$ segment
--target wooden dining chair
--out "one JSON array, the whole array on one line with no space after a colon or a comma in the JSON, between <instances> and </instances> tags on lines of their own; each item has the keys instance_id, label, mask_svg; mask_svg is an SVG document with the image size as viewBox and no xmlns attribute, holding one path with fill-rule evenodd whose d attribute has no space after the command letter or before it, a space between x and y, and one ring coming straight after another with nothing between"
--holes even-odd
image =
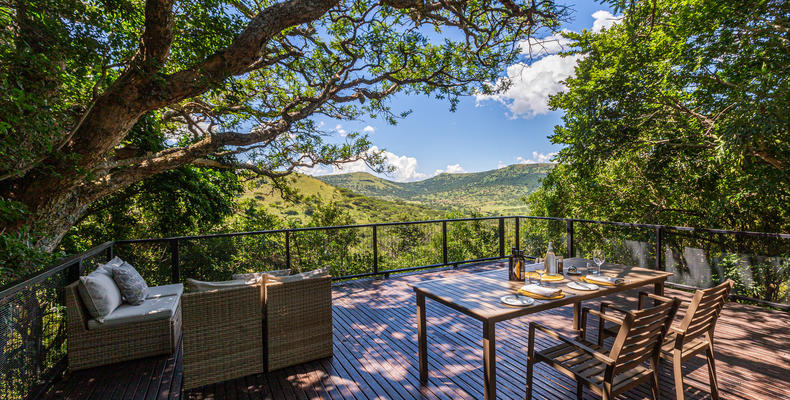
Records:
<instances>
[{"instance_id":1,"label":"wooden dining chair","mask_svg":"<svg viewBox=\"0 0 790 400\"><path fill-rule=\"evenodd\" d=\"M671 327L662 344L661 358L673 363L676 398L680 400L684 399L682 364L688 359L704 351L707 359L710 386L711 398L715 400L719 398L718 387L716 375L713 339L716 322L727 299L734 285L733 280L729 280L709 289L697 290L691 300L679 300L688 304L688 308L680 323ZM604 337L616 336L616 327L612 325L603 326L602 322L599 326L600 336L597 344L602 345ZM645 292L640 292L638 308L643 310L650 298L655 298L655 295ZM604 313L609 309L624 312L608 303L602 303L600 312Z\"/></svg>"},{"instance_id":2,"label":"wooden dining chair","mask_svg":"<svg viewBox=\"0 0 790 400\"><path fill-rule=\"evenodd\" d=\"M534 364L544 362L576 380L577 384L577 398L581 399L584 386L601 396L603 400L611 400L615 396L643 383L650 382L654 399L659 400L658 379L658 367L661 345L679 305L679 300L653 296L660 301L655 307L625 312L623 319L587 308L583 309L581 324L586 327L587 315L592 314L602 319L620 326L614 343L607 355L604 348L586 340L586 328L582 329L578 340L565 337L538 323L531 322L529 327L526 398L530 400L532 396ZM562 343L541 351L535 351L535 335L537 329Z\"/></svg>"}]
</instances>

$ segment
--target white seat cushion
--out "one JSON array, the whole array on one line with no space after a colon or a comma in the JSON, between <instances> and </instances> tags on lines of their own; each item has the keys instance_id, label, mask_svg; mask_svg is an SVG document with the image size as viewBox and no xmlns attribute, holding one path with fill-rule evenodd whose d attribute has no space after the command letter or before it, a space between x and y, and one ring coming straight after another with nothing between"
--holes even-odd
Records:
<instances>
[{"instance_id":1,"label":"white seat cushion","mask_svg":"<svg viewBox=\"0 0 790 400\"><path fill-rule=\"evenodd\" d=\"M104 318L103 324L95 319L88 320L88 329L97 329L147 321L165 319L170 319L174 314L180 302L180 296L167 296L148 300L139 305L122 304L110 314Z\"/></svg>"},{"instance_id":2,"label":"white seat cushion","mask_svg":"<svg viewBox=\"0 0 790 400\"><path fill-rule=\"evenodd\" d=\"M329 276L326 268L323 268L314 270L293 275L285 276L269 276L266 281L283 282L290 282L323 277Z\"/></svg>"},{"instance_id":3,"label":"white seat cushion","mask_svg":"<svg viewBox=\"0 0 790 400\"><path fill-rule=\"evenodd\" d=\"M251 285L255 285L259 283L259 279L246 280L242 279L222 281L201 281L189 278L187 278L186 281L187 286L191 292L200 292L216 290L230 289L244 287Z\"/></svg>"},{"instance_id":4,"label":"white seat cushion","mask_svg":"<svg viewBox=\"0 0 790 400\"><path fill-rule=\"evenodd\" d=\"M152 287L148 287L148 294L146 299L152 299L169 296L181 296L184 291L184 286L180 282L175 284L171 284Z\"/></svg>"},{"instance_id":5,"label":"white seat cushion","mask_svg":"<svg viewBox=\"0 0 790 400\"><path fill-rule=\"evenodd\" d=\"M268 277L281 276L279 277L290 276L290 269L284 269L278 270L257 272L236 274L231 275L233 280L261 280L265 284Z\"/></svg>"}]
</instances>

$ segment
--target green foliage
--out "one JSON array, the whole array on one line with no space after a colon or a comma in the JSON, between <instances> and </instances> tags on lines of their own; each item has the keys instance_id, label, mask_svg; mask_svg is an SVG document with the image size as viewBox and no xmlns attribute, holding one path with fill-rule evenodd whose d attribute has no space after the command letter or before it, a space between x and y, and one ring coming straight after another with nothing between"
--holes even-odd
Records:
<instances>
[{"instance_id":1,"label":"green foliage","mask_svg":"<svg viewBox=\"0 0 790 400\"><path fill-rule=\"evenodd\" d=\"M750 260L736 254L725 254L720 257L718 266L722 273L724 279L732 279L735 283L734 293L745 296L778 303L790 301L790 261L786 258L765 258L761 260Z\"/></svg>"},{"instance_id":2,"label":"green foliage","mask_svg":"<svg viewBox=\"0 0 790 400\"><path fill-rule=\"evenodd\" d=\"M77 224L61 242L61 248L67 253L76 254L105 241L137 238L178 236L214 231L219 224L235 212L236 197L242 190L242 186L234 173L203 168L182 167L158 175L131 186L113 195L94 203L85 218Z\"/></svg>"},{"instance_id":3,"label":"green foliage","mask_svg":"<svg viewBox=\"0 0 790 400\"><path fill-rule=\"evenodd\" d=\"M5 231L0 231L0 286L3 286L26 275L36 271L52 263L61 253L54 254L43 251L33 246L37 233L32 226L26 226L21 229L9 232ZM0 198L0 221L18 221L25 219L26 213L24 205L14 201Z\"/></svg>"},{"instance_id":4,"label":"green foliage","mask_svg":"<svg viewBox=\"0 0 790 400\"><path fill-rule=\"evenodd\" d=\"M790 231L790 180L788 175L790 159L790 80L790 55L786 46L790 24L790 6L785 1L657 1L614 2L624 13L623 21L602 32L568 33L576 54L583 54L573 77L566 80L567 90L551 98L552 109L564 111L563 125L555 127L551 142L564 146L557 157L558 165L548 174L540 189L526 199L532 215L774 232ZM715 283L722 275L736 279L739 293L768 300L787 298L786 241L714 235L676 233L664 237L664 261L677 270L673 280L700 285ZM582 229L576 224L577 251L595 247L607 248L612 257L651 265L655 259L655 234L648 231L619 232L613 229ZM722 256L723 271L714 267ZM768 257L777 257L778 262L763 261ZM638 257L627 250L640 250Z\"/></svg>"},{"instance_id":5,"label":"green foliage","mask_svg":"<svg viewBox=\"0 0 790 400\"><path fill-rule=\"evenodd\" d=\"M790 160L789 82L790 58L786 50L787 30L790 24L788 3L780 1L660 1L656 2L638 1L628 8L624 21L601 33L585 32L570 35L578 53L587 55L577 66L575 77L567 80L567 91L552 98L551 107L564 111L563 124L555 129L551 141L564 146L558 157L560 165L549 174L541 190L528 200L533 214L778 232L789 230L790 213L788 167Z\"/></svg>"}]
</instances>

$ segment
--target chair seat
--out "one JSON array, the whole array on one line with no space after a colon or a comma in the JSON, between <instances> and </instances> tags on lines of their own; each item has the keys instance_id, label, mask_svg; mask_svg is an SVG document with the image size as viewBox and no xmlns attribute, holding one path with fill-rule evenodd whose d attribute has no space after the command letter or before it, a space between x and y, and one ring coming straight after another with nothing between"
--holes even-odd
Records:
<instances>
[{"instance_id":1,"label":"chair seat","mask_svg":"<svg viewBox=\"0 0 790 400\"><path fill-rule=\"evenodd\" d=\"M89 330L121 326L140 322L167 319L171 319L180 305L180 296L167 296L147 300L138 305L123 304L106 317L103 323L93 319L89 320L87 324Z\"/></svg>"},{"instance_id":2,"label":"chair seat","mask_svg":"<svg viewBox=\"0 0 790 400\"><path fill-rule=\"evenodd\" d=\"M175 284L171 284L158 286L149 287L147 295L146 300L159 298L163 297L174 296L181 296L184 291L184 286L180 282Z\"/></svg>"},{"instance_id":3,"label":"chair seat","mask_svg":"<svg viewBox=\"0 0 790 400\"><path fill-rule=\"evenodd\" d=\"M696 354L708 345L708 340L704 337L698 337L686 343L684 343L682 351L684 360L687 358ZM671 361L673 358L674 349L676 338L676 333L672 332L666 336L661 351L661 357Z\"/></svg>"},{"instance_id":4,"label":"chair seat","mask_svg":"<svg viewBox=\"0 0 790 400\"><path fill-rule=\"evenodd\" d=\"M606 365L586 352L571 344L563 343L541 351L536 351L535 354L539 360L550 364L567 375L585 381L589 384L599 387L602 385ZM617 392L651 374L651 370L639 365L631 369L621 373L614 377L612 389ZM607 352L603 348L587 341L579 340L583 344L599 352Z\"/></svg>"}]
</instances>

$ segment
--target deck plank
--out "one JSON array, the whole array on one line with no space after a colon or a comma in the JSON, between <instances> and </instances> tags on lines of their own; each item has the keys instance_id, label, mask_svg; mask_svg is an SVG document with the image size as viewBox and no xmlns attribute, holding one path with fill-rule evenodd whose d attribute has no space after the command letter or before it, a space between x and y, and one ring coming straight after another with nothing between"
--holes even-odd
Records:
<instances>
[{"instance_id":1,"label":"deck plank","mask_svg":"<svg viewBox=\"0 0 790 400\"><path fill-rule=\"evenodd\" d=\"M482 328L478 321L428 299L427 308L430 380L426 386L419 383L415 322L416 303L410 282L467 274L502 267L494 262L456 269L451 268L394 276L389 279L363 280L336 284L333 288L334 357L280 370L207 386L184 394L187 399L456 399L477 399L482 397ZM717 325L716 335L717 367L721 397L729 399L768 400L790 398L790 313L728 302ZM49 392L50 399L117 398L140 399L180 399L183 376L181 351L172 355L155 357L70 373ZM570 335L572 308L563 307L497 324L497 398L520 399L524 397L525 365L528 323L535 320ZM575 384L571 379L540 363L535 370L535 398L557 400L575 398ZM684 365L686 399L709 399L707 367L703 357L695 357ZM674 399L672 369L666 366L660 371L661 398ZM627 292L605 299L626 307L636 307L636 292ZM637 387L617 399L639 400L651 398L649 387ZM554 343L549 338L538 337L537 348L544 348ZM667 289L667 294L682 297L690 295ZM597 398L585 390L584 399ZM597 307L597 300L584 304Z\"/></svg>"}]
</instances>

